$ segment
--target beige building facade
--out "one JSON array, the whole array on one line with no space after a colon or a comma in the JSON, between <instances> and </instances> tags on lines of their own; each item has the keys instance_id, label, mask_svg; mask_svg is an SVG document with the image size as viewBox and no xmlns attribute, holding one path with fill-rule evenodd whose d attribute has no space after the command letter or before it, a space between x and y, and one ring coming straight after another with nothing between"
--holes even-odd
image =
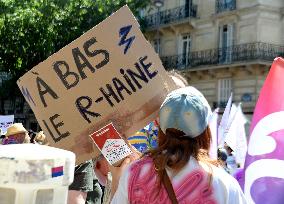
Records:
<instances>
[{"instance_id":1,"label":"beige building facade","mask_svg":"<svg viewBox=\"0 0 284 204\"><path fill-rule=\"evenodd\" d=\"M146 24L146 30L145 35L159 54L164 65L167 70L175 69L181 71L187 79L190 85L194 86L204 93L210 104L213 108L225 106L231 92L233 92L233 101L237 103L241 102L243 110L249 118L251 117L261 88L274 58L278 56L284 56L284 0L165 0L158 2L160 7L153 6L144 12Z\"/></svg>"}]
</instances>

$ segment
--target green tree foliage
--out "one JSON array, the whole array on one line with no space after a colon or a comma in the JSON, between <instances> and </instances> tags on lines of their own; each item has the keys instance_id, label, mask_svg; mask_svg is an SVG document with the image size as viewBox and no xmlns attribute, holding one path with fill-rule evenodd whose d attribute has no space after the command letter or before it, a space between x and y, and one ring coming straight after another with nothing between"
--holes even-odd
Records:
<instances>
[{"instance_id":1,"label":"green tree foliage","mask_svg":"<svg viewBox=\"0 0 284 204\"><path fill-rule=\"evenodd\" d=\"M127 4L135 15L138 17L139 10L145 7L149 4L150 0L0 0L0 69L10 73L11 78L10 82L5 85L6 89L1 89L0 96L2 98L6 95L14 94L16 90L16 80L26 72L39 63L44 60L57 51L93 27L124 5Z\"/></svg>"}]
</instances>

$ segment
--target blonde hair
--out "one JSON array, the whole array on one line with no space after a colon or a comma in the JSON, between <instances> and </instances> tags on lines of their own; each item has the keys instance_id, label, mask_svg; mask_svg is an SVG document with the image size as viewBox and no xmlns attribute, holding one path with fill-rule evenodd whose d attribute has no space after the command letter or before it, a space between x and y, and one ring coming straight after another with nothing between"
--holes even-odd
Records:
<instances>
[{"instance_id":1,"label":"blonde hair","mask_svg":"<svg viewBox=\"0 0 284 204\"><path fill-rule=\"evenodd\" d=\"M40 144L45 145L49 145L49 143L46 136L43 132L44 131L41 131L37 133L34 139L34 141L35 141Z\"/></svg>"},{"instance_id":2,"label":"blonde hair","mask_svg":"<svg viewBox=\"0 0 284 204\"><path fill-rule=\"evenodd\" d=\"M189 85L187 80L182 74L182 73L175 70L172 70L168 72L169 75L174 81L178 87L178 88L182 88L187 86Z\"/></svg>"}]
</instances>

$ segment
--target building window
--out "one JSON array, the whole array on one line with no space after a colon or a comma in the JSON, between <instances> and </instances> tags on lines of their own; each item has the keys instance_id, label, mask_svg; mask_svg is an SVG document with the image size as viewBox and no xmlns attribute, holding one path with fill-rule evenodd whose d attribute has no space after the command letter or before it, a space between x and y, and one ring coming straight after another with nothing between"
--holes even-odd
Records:
<instances>
[{"instance_id":1,"label":"building window","mask_svg":"<svg viewBox=\"0 0 284 204\"><path fill-rule=\"evenodd\" d=\"M189 17L190 16L190 12L192 9L192 0L184 0L185 10L185 17Z\"/></svg>"},{"instance_id":2,"label":"building window","mask_svg":"<svg viewBox=\"0 0 284 204\"><path fill-rule=\"evenodd\" d=\"M233 35L234 29L234 25L232 24L228 24L219 27L219 63L230 63L232 60L232 54L234 39Z\"/></svg>"},{"instance_id":3,"label":"building window","mask_svg":"<svg viewBox=\"0 0 284 204\"><path fill-rule=\"evenodd\" d=\"M219 107L225 107L228 100L232 91L232 79L230 78L227 78L223 79L219 79L218 82L218 101Z\"/></svg>"},{"instance_id":4,"label":"building window","mask_svg":"<svg viewBox=\"0 0 284 204\"><path fill-rule=\"evenodd\" d=\"M190 59L189 56L190 58L191 44L191 38L189 34L185 34L187 35L182 35L181 38L180 55L181 55L182 63L183 67L187 67L190 63Z\"/></svg>"},{"instance_id":5,"label":"building window","mask_svg":"<svg viewBox=\"0 0 284 204\"><path fill-rule=\"evenodd\" d=\"M18 97L15 99L14 108L16 113L19 114L23 114L24 104L24 98L22 97Z\"/></svg>"},{"instance_id":6,"label":"building window","mask_svg":"<svg viewBox=\"0 0 284 204\"><path fill-rule=\"evenodd\" d=\"M146 11L145 13L145 8L141 9L139 11L139 15L142 19L143 18L147 15L145 15Z\"/></svg>"},{"instance_id":7,"label":"building window","mask_svg":"<svg viewBox=\"0 0 284 204\"><path fill-rule=\"evenodd\" d=\"M0 193L1 203L15 203L16 199L16 190L11 188L1 187L0 188ZM3 169L2 167L1 172L2 170L1 175L2 173L1 177L3 175L2 172L4 173L5 171L4 167Z\"/></svg>"},{"instance_id":8,"label":"building window","mask_svg":"<svg viewBox=\"0 0 284 204\"><path fill-rule=\"evenodd\" d=\"M216 13L218 13L226 11L231 11L236 9L236 0L216 0Z\"/></svg>"},{"instance_id":9,"label":"building window","mask_svg":"<svg viewBox=\"0 0 284 204\"><path fill-rule=\"evenodd\" d=\"M159 56L161 54L160 43L160 39L154 39L151 44L152 44L153 47L157 54L158 52Z\"/></svg>"}]
</instances>

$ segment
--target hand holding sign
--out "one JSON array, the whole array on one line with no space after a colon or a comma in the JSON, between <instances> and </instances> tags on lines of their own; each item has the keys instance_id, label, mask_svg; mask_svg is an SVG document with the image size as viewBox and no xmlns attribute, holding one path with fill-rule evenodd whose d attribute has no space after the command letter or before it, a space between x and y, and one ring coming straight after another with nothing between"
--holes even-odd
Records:
<instances>
[{"instance_id":1,"label":"hand holding sign","mask_svg":"<svg viewBox=\"0 0 284 204\"><path fill-rule=\"evenodd\" d=\"M110 164L115 166L119 166L122 161L126 157L132 154L132 152L129 147L126 143L121 137L115 128L112 123L111 123L90 135L96 145L106 159Z\"/></svg>"}]
</instances>

